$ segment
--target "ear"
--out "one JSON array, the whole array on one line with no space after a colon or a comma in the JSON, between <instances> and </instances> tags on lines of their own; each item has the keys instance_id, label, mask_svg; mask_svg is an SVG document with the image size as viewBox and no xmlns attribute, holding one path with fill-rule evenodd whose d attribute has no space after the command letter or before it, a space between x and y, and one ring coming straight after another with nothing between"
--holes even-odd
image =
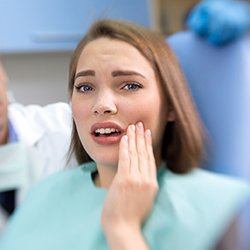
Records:
<instances>
[{"instance_id":1,"label":"ear","mask_svg":"<svg viewBox=\"0 0 250 250\"><path fill-rule=\"evenodd\" d=\"M167 121L175 121L176 118L175 113L173 110L170 110L168 113L167 117Z\"/></svg>"}]
</instances>

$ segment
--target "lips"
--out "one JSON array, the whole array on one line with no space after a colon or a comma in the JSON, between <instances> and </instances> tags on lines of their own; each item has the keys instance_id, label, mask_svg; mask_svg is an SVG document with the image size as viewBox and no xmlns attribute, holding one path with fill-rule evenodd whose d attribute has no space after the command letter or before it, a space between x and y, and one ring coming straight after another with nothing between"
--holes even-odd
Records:
<instances>
[{"instance_id":1,"label":"lips","mask_svg":"<svg viewBox=\"0 0 250 250\"><path fill-rule=\"evenodd\" d=\"M96 123L91 127L91 131L90 129L92 139L97 143L101 145L110 145L119 143L125 131L121 126L116 123L112 122L104 122L100 123ZM98 129L106 129L108 128L112 128L117 130L120 132L108 135L101 135L97 136L95 132Z\"/></svg>"}]
</instances>

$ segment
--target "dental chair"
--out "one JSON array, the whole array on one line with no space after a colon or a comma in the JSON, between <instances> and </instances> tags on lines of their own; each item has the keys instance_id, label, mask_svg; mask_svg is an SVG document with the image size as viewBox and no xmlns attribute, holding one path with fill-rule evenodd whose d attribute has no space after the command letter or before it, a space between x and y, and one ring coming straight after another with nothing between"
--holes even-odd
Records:
<instances>
[{"instance_id":1,"label":"dental chair","mask_svg":"<svg viewBox=\"0 0 250 250\"><path fill-rule=\"evenodd\" d=\"M216 47L210 44L190 31L178 32L166 40L176 54L183 71L199 112L208 134L207 149L207 159L203 162L202 167L216 172L228 174L250 180L250 36L249 34L228 45L221 47Z\"/></svg>"}]
</instances>

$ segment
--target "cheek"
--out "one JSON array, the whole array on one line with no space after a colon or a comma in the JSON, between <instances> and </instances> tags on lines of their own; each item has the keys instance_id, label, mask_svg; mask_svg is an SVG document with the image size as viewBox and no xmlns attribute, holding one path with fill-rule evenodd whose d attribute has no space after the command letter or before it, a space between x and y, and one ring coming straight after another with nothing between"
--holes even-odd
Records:
<instances>
[{"instance_id":1,"label":"cheek","mask_svg":"<svg viewBox=\"0 0 250 250\"><path fill-rule=\"evenodd\" d=\"M78 129L86 127L87 123L86 122L88 117L90 113L90 105L87 103L82 101L77 98L72 98L71 103L72 110L72 114L74 121ZM85 130L84 128L83 130Z\"/></svg>"},{"instance_id":2,"label":"cheek","mask_svg":"<svg viewBox=\"0 0 250 250\"><path fill-rule=\"evenodd\" d=\"M159 119L159 117L162 113L162 111L160 99L157 95L153 95L149 94L143 96L141 95L138 97L134 98L130 101L128 100L120 106L120 112L122 108L122 113L126 115L126 117L129 117L131 122L135 123L141 120L142 122L153 123L151 122L156 123Z\"/></svg>"},{"instance_id":3,"label":"cheek","mask_svg":"<svg viewBox=\"0 0 250 250\"><path fill-rule=\"evenodd\" d=\"M77 98L73 96L71 100L72 115L75 122L77 123L82 120L86 118L88 113L89 113L89 108L87 104L87 103L80 101L79 98Z\"/></svg>"},{"instance_id":4,"label":"cheek","mask_svg":"<svg viewBox=\"0 0 250 250\"><path fill-rule=\"evenodd\" d=\"M123 114L129 118L129 123L135 123L141 121L143 122L145 129L150 129L152 133L154 145L158 145L161 141L166 125L167 121L167 112L166 107L163 107L164 104L161 102L161 98L157 95L145 95L142 99L142 97L133 100L133 102L127 102L123 107ZM126 115L129 114L129 116Z\"/></svg>"}]
</instances>

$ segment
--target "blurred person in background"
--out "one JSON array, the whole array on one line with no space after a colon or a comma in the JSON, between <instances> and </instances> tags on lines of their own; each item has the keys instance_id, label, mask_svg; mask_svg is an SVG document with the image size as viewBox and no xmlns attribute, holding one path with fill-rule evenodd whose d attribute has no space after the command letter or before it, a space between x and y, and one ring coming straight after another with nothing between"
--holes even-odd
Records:
<instances>
[{"instance_id":1,"label":"blurred person in background","mask_svg":"<svg viewBox=\"0 0 250 250\"><path fill-rule=\"evenodd\" d=\"M26 106L16 103L9 103L7 93L7 77L2 64L0 64L0 208L0 228L3 228L3 226L16 207L23 199L30 186L43 177L62 169L66 164L66 155L69 145L71 121L71 112L68 104L59 103L42 107L34 105Z\"/></svg>"},{"instance_id":2,"label":"blurred person in background","mask_svg":"<svg viewBox=\"0 0 250 250\"><path fill-rule=\"evenodd\" d=\"M239 0L186 0L188 1L180 0L176 1L164 0L154 0L152 5L153 9L152 16L153 17L152 22L154 29L155 29L161 32L166 36L168 36L187 28L187 20L191 12L195 15L195 24L189 27L197 33L202 32L204 38L209 39L210 43L217 44L229 41L235 39L244 33L245 29L249 26L249 14L247 9L249 9L249 1ZM216 37L210 40L211 37Z\"/></svg>"},{"instance_id":3,"label":"blurred person in background","mask_svg":"<svg viewBox=\"0 0 250 250\"><path fill-rule=\"evenodd\" d=\"M1 240L0 249L6 250L19 249L52 249L136 249L140 250L149 249L191 249L241 249L237 240L237 214L250 197L250 187L244 182L198 169L204 151L204 138L203 129L193 102L175 57L162 36L147 29L129 23L109 20L102 20L93 24L74 52L69 71L69 90L73 119L71 151L75 156L80 166L51 176L34 188L23 205L12 218Z\"/></svg>"},{"instance_id":4,"label":"blurred person in background","mask_svg":"<svg viewBox=\"0 0 250 250\"><path fill-rule=\"evenodd\" d=\"M249 2L241 0L204 0L191 9L185 21L188 28L193 31L198 35L208 42L217 46L223 46L235 40L243 35L250 30L250 6Z\"/></svg>"}]
</instances>

